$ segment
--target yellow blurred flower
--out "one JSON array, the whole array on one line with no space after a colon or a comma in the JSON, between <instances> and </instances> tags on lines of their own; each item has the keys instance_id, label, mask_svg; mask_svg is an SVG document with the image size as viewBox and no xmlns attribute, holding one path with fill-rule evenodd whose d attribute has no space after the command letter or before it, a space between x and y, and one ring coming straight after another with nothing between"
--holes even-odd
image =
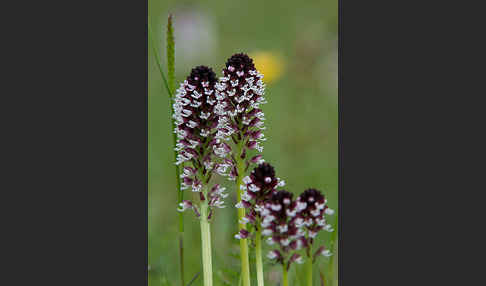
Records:
<instances>
[{"instance_id":1,"label":"yellow blurred flower","mask_svg":"<svg viewBox=\"0 0 486 286\"><path fill-rule=\"evenodd\" d=\"M266 51L256 51L258 52L251 53L250 56L253 60L256 67L258 71L264 75L263 81L266 83L270 83L275 81L279 79L282 75L284 71L284 61L283 57L279 54Z\"/></svg>"}]
</instances>

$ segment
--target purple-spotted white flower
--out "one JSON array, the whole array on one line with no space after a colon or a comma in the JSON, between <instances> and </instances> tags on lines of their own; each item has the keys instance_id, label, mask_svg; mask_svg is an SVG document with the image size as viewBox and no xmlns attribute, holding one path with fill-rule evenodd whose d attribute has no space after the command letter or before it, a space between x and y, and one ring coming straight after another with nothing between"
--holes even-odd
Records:
<instances>
[{"instance_id":1,"label":"purple-spotted white flower","mask_svg":"<svg viewBox=\"0 0 486 286\"><path fill-rule=\"evenodd\" d=\"M306 246L305 233L296 224L296 215L294 215L297 208L297 202L293 200L293 193L282 190L273 193L269 199L265 202L261 213L263 218L262 223L263 230L262 234L267 237L267 243L278 248L273 250L267 255L268 258L273 259L288 269L292 263L303 263L302 257L296 251Z\"/></svg>"},{"instance_id":2,"label":"purple-spotted white flower","mask_svg":"<svg viewBox=\"0 0 486 286\"><path fill-rule=\"evenodd\" d=\"M262 155L255 155L250 158L248 153L254 150L260 154L263 150L262 142L266 140L263 133L264 128L263 123L265 119L262 111L259 106L266 102L264 95L265 85L262 80L263 76L256 69L251 58L242 53L235 54L227 60L226 66L223 70L223 75L215 86L216 90L216 96L220 103L216 111L220 115L218 125L218 136L227 140L231 138L235 145L229 173L229 179L233 180L238 176L244 174L238 174L237 164L236 160L246 160L246 167L254 163L258 164L263 162Z\"/></svg>"},{"instance_id":3,"label":"purple-spotted white flower","mask_svg":"<svg viewBox=\"0 0 486 286\"><path fill-rule=\"evenodd\" d=\"M332 232L333 230L332 226L326 222L326 215L331 215L335 212L327 206L327 201L322 193L315 189L306 189L297 199L298 210L297 215L299 219L299 227L305 232L306 236L307 247L306 251L309 258L311 257L310 250L318 233L323 230L325 231ZM331 252L322 246L313 254L313 261L319 254L327 257L331 256Z\"/></svg>"},{"instance_id":4,"label":"purple-spotted white flower","mask_svg":"<svg viewBox=\"0 0 486 286\"><path fill-rule=\"evenodd\" d=\"M243 192L241 196L242 201L235 206L238 208L246 208L246 214L242 219L241 223L251 226L255 229L260 228L263 221L263 215L265 207L265 202L269 200L273 194L277 191L277 188L283 186L285 182L275 176L275 169L268 163L262 163L253 169L249 176L244 177L242 181L241 189ZM270 235L272 230L268 228L262 231L264 235ZM240 232L238 238L245 238Z\"/></svg>"},{"instance_id":5,"label":"purple-spotted white flower","mask_svg":"<svg viewBox=\"0 0 486 286\"><path fill-rule=\"evenodd\" d=\"M217 109L221 101L217 99L215 86L218 82L215 73L209 68L205 66L199 66L192 69L190 74L177 91L173 108L176 127L174 131L177 135L177 142L175 150L178 152L176 164L183 164L181 190L190 188L192 192L199 193L199 198L201 202L207 201L209 207L224 208L223 199L228 195L224 193L225 188L215 185L211 188L208 184L212 176L213 172L224 173L225 169L229 167L227 155L231 149L219 135L218 127L219 117ZM179 212L188 209L193 209L198 217L199 215L197 207L191 201L185 201L180 204Z\"/></svg>"}]
</instances>

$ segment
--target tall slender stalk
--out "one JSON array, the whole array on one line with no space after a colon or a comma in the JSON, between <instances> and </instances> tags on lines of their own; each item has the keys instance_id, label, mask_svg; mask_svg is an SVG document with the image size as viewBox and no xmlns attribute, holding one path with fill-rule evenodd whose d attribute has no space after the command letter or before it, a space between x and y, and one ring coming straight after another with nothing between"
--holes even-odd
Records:
<instances>
[{"instance_id":1,"label":"tall slender stalk","mask_svg":"<svg viewBox=\"0 0 486 286\"><path fill-rule=\"evenodd\" d=\"M175 123L172 117L172 103L173 99L172 97L175 93L175 42L174 37L172 16L173 15L169 14L168 19L166 39L167 44L166 47L167 64L168 74L168 87L170 91L171 97L170 104L172 128L171 130L175 130ZM180 274L181 286L185 286L184 271L184 249L183 245L184 227L184 215L181 211L179 214L179 250ZM180 170L179 165L175 165L175 170L178 194L178 204L183 201L183 196L184 192L181 191ZM172 135L173 147L175 147L177 139L175 133L171 131ZM177 153L178 152L174 151L174 161L176 161Z\"/></svg>"},{"instance_id":2,"label":"tall slender stalk","mask_svg":"<svg viewBox=\"0 0 486 286\"><path fill-rule=\"evenodd\" d=\"M257 278L258 286L264 286L263 265L262 260L262 256L261 235L261 227L259 224L256 233L255 244L256 264L257 274Z\"/></svg>"},{"instance_id":3,"label":"tall slender stalk","mask_svg":"<svg viewBox=\"0 0 486 286\"><path fill-rule=\"evenodd\" d=\"M208 219L208 205L207 200L200 204L201 210L200 222L201 230L202 252L203 275L204 281L204 286L213 286L212 275L212 267L211 246L211 242L210 225Z\"/></svg>"},{"instance_id":4,"label":"tall slender stalk","mask_svg":"<svg viewBox=\"0 0 486 286\"><path fill-rule=\"evenodd\" d=\"M248 241L247 243L248 232L245 225L241 223L245 215L245 208L242 201L243 192L240 188L245 177L245 172L250 163L255 163L261 160L261 156L255 156L250 159L246 151L257 150L260 154L264 148L260 145L265 139L262 132L263 128L264 115L259 106L266 102L264 95L265 86L262 80L263 75L258 72L255 67L253 61L247 54L241 53L237 53L232 55L227 61L225 67L222 72L224 76L220 78L220 82L217 87L218 91L223 98L221 104L222 110L219 125L222 134L229 134L235 144L234 149L227 147L232 150L229 178L236 181L236 189L238 204L238 211L239 229L240 233L236 237L240 239L240 250L242 286L250 286L250 273L248 253Z\"/></svg>"},{"instance_id":5,"label":"tall slender stalk","mask_svg":"<svg viewBox=\"0 0 486 286\"><path fill-rule=\"evenodd\" d=\"M305 267L306 267L306 280L307 286L312 286L313 284L313 280L312 282L313 276L313 264L312 257L308 257Z\"/></svg>"},{"instance_id":6,"label":"tall slender stalk","mask_svg":"<svg viewBox=\"0 0 486 286\"><path fill-rule=\"evenodd\" d=\"M312 240L311 238L307 238L310 240L309 246L306 249L307 259L305 264L306 272L306 286L312 286L313 284L313 268L314 258L312 254Z\"/></svg>"},{"instance_id":7,"label":"tall slender stalk","mask_svg":"<svg viewBox=\"0 0 486 286\"><path fill-rule=\"evenodd\" d=\"M167 49L166 51L168 67L168 81L164 74L161 62L153 37L153 34L149 18L148 25L148 32L150 43L152 47L155 60L160 73L163 80L164 86L167 89L170 114L171 129L173 150L175 148L177 139L176 134L172 132L175 127L175 123L172 115L173 115L172 103L175 92L175 43L173 34L172 15L169 14L167 30ZM184 222L183 214L182 211L179 215L179 244L180 266L180 270L181 286L185 286L184 275L184 249L183 244ZM183 202L183 193L181 190L180 173L180 169L178 165L174 165L176 183L178 194L178 203ZM174 150L174 162L176 161L177 155L177 151Z\"/></svg>"},{"instance_id":8,"label":"tall slender stalk","mask_svg":"<svg viewBox=\"0 0 486 286\"><path fill-rule=\"evenodd\" d=\"M249 263L248 246L247 239L240 239L240 248L241 270L242 282L243 286L250 286L250 276ZM240 186L243 182L245 168L243 159L240 158L244 142L243 139L238 149L236 158L237 162L237 169L238 175L236 179L237 201L239 202L241 201L242 189L241 191ZM245 208L238 208L238 213L239 229L246 229L246 224L241 223L242 219L245 215Z\"/></svg>"},{"instance_id":9,"label":"tall slender stalk","mask_svg":"<svg viewBox=\"0 0 486 286\"><path fill-rule=\"evenodd\" d=\"M282 264L282 285L284 286L288 286L288 275L287 266L284 264Z\"/></svg>"}]
</instances>

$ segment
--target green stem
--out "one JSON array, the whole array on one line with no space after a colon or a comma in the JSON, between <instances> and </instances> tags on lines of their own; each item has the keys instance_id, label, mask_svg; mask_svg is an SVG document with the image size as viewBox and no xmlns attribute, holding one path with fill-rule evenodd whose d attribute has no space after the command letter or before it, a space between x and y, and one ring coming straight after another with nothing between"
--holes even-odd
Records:
<instances>
[{"instance_id":1,"label":"green stem","mask_svg":"<svg viewBox=\"0 0 486 286\"><path fill-rule=\"evenodd\" d=\"M309 256L306 262L306 270L307 282L307 286L312 286L313 284L313 280L312 282L313 276L313 267L312 258L310 257Z\"/></svg>"},{"instance_id":2,"label":"green stem","mask_svg":"<svg viewBox=\"0 0 486 286\"><path fill-rule=\"evenodd\" d=\"M204 286L213 286L212 279L212 269L211 246L211 242L210 225L208 219L208 206L207 201L201 202L201 213L200 220L201 230L202 252L203 275L204 281Z\"/></svg>"},{"instance_id":3,"label":"green stem","mask_svg":"<svg viewBox=\"0 0 486 286\"><path fill-rule=\"evenodd\" d=\"M256 233L255 244L256 264L257 274L257 278L258 286L264 286L263 266L262 259L261 238L261 227L259 224Z\"/></svg>"},{"instance_id":4,"label":"green stem","mask_svg":"<svg viewBox=\"0 0 486 286\"><path fill-rule=\"evenodd\" d=\"M184 256L183 237L184 233L182 229L182 231L179 231L179 245L180 269L180 277L182 286L186 285L185 284L184 277Z\"/></svg>"},{"instance_id":5,"label":"green stem","mask_svg":"<svg viewBox=\"0 0 486 286\"><path fill-rule=\"evenodd\" d=\"M288 273L287 268L285 264L282 264L282 285L284 286L288 286Z\"/></svg>"},{"instance_id":6,"label":"green stem","mask_svg":"<svg viewBox=\"0 0 486 286\"><path fill-rule=\"evenodd\" d=\"M242 281L243 286L250 286L250 277L248 247L247 239L240 239L240 247L241 269ZM237 153L237 166L238 176L236 180L237 197L237 201L240 202L241 200L242 191L239 186L242 185L242 181L244 176L244 161L240 157L242 148L240 147ZM238 208L238 215L239 229L246 229L246 225L241 223L242 218L245 216L245 208Z\"/></svg>"}]
</instances>

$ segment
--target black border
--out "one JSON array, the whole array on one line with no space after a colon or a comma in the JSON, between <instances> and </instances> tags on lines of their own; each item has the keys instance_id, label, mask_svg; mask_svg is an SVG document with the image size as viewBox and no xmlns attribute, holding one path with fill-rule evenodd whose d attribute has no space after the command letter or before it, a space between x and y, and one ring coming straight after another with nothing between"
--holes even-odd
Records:
<instances>
[{"instance_id":1,"label":"black border","mask_svg":"<svg viewBox=\"0 0 486 286\"><path fill-rule=\"evenodd\" d=\"M3 278L12 280L1 285L21 284L78 285L148 285L148 243L148 133L148 36L147 31L148 1L88 1L77 3L59 3L43 2L37 6L22 3L18 10L26 12L11 20L10 30L18 28L15 39L4 39L16 49L8 53L8 57L14 60L10 73L20 76L18 80L8 79L13 88L8 94L12 102L2 106L13 111L8 117L12 133L5 129L1 137L14 143L7 150L13 158L1 157L9 171L1 180L10 186L1 186L14 198L3 199L11 208L4 208L8 222L2 230L10 239L1 255L9 262ZM9 14L15 11L8 9Z\"/></svg>"},{"instance_id":2,"label":"black border","mask_svg":"<svg viewBox=\"0 0 486 286\"><path fill-rule=\"evenodd\" d=\"M81 285L147 285L148 187L147 177L148 83L147 1L105 2L87 0L64 11L65 5L47 3L18 8L26 13L12 20L8 30L16 36L3 41L14 47L5 55L14 60L4 84L12 90L5 92L6 127L2 131L3 142L9 143L2 158L7 170L2 178L4 194L14 197L4 199L5 222L2 232L9 239L2 254L9 262L3 274L22 284ZM458 122L463 118L472 119L470 114L463 116L456 106L462 97L460 83L459 77L451 79L450 58L470 54L459 49L447 52L452 41L448 38L435 47L432 43L445 28L434 17L456 15L445 11L445 6L429 7L432 17L427 13L425 2L398 4L388 1L347 2L339 0L339 135L339 282L342 286L343 275L348 284L403 285L421 284L431 265L443 267L428 278L433 285L460 272L454 267L467 259L449 258L456 252L463 253L464 242L452 231L464 221L453 218L445 224L437 213L450 214L452 208L462 211L469 202L444 201L443 197L458 198L460 172L452 174L451 169L470 166L465 162L451 163L451 154L459 150L469 150L472 146L447 145L455 129L471 128L471 122ZM456 27L447 31L470 31L471 27ZM452 89L453 102L444 101ZM450 18L446 21L459 25L461 21ZM433 230L448 231L433 237ZM470 113L470 107L463 107L461 113ZM471 142L460 135L458 141ZM440 120L454 117L454 122ZM434 134L442 137L433 141ZM460 155L473 158L475 154ZM461 233L466 239L473 236Z\"/></svg>"}]
</instances>

